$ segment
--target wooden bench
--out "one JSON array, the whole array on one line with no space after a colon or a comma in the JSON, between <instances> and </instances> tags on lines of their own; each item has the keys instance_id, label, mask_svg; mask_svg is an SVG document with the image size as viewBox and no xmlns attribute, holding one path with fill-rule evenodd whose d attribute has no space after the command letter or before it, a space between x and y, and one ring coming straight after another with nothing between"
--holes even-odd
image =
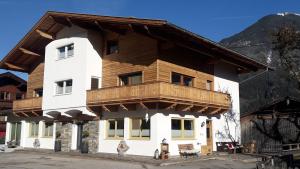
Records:
<instances>
[{"instance_id":1,"label":"wooden bench","mask_svg":"<svg viewBox=\"0 0 300 169\"><path fill-rule=\"evenodd\" d=\"M194 148L193 144L178 144L179 153L181 157L183 157L187 158L189 156L194 156L198 157L200 152L199 150L194 149Z\"/></svg>"}]
</instances>

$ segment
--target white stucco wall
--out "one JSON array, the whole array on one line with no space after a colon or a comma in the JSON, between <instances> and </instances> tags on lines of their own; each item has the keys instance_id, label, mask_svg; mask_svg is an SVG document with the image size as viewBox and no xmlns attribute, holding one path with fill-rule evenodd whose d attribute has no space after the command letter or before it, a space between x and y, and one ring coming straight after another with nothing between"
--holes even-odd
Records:
<instances>
[{"instance_id":1,"label":"white stucco wall","mask_svg":"<svg viewBox=\"0 0 300 169\"><path fill-rule=\"evenodd\" d=\"M161 150L160 144L165 137L169 145L170 156L179 155L178 144L193 144L195 149L201 150L201 145L206 145L206 126L201 127L201 123L206 120L206 117L196 117L192 115L180 115L175 113L169 112L170 113L148 112L149 116L151 128L150 133L150 140L135 140L130 138L130 124L130 118L137 117L145 118L146 112L140 111L131 113L125 112L120 112L116 113L112 112L104 114L104 119L100 120L99 145L99 152L110 153L117 153L117 146L121 140L108 139L106 136L107 134L107 123L106 118L124 118L124 139L130 148L127 152L127 154L149 156L153 156L156 149ZM195 138L187 140L180 140L172 139L171 132L171 118L179 118L194 119L195 133Z\"/></svg>"},{"instance_id":2,"label":"white stucco wall","mask_svg":"<svg viewBox=\"0 0 300 169\"><path fill-rule=\"evenodd\" d=\"M215 91L227 92L231 95L232 103L232 110L237 114L236 118L239 124L240 111L239 90L239 84L237 81L237 74L235 69L233 66L223 63L220 64L215 66L215 68L214 87ZM220 118L213 117L212 119L213 129L213 151L217 150L216 142L231 142L231 140L227 138L220 137L220 135L216 133L220 132L225 133L225 128L226 124L223 116L222 114ZM240 141L240 125L236 126L233 122L229 124L230 132L235 139L236 141Z\"/></svg>"}]
</instances>

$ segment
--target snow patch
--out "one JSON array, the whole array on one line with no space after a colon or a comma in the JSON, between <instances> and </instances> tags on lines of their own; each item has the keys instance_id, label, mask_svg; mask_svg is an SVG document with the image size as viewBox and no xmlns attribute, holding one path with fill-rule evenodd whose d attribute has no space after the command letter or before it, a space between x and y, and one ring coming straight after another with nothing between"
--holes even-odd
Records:
<instances>
[{"instance_id":1,"label":"snow patch","mask_svg":"<svg viewBox=\"0 0 300 169\"><path fill-rule=\"evenodd\" d=\"M282 13L277 13L277 15L282 16L293 15L300 16L300 14L296 13L286 12Z\"/></svg>"}]
</instances>

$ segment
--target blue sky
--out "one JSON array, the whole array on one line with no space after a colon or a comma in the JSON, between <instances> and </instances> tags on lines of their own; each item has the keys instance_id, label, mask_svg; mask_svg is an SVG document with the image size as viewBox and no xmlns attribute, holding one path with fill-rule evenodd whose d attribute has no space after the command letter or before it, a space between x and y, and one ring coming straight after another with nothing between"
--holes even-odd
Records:
<instances>
[{"instance_id":1,"label":"blue sky","mask_svg":"<svg viewBox=\"0 0 300 169\"><path fill-rule=\"evenodd\" d=\"M58 0L0 0L0 19L1 23L0 30L0 59L6 55L30 29L45 12L50 10L55 11L86 13L102 15L127 16L132 16L136 17L165 19L175 24L215 41L218 41L224 38L239 32L256 21L263 16L280 12L291 12L300 13L300 0L188 0L147 0ZM26 79L26 75L17 72L17 74ZM4 71L0 69L0 74Z\"/></svg>"}]
</instances>

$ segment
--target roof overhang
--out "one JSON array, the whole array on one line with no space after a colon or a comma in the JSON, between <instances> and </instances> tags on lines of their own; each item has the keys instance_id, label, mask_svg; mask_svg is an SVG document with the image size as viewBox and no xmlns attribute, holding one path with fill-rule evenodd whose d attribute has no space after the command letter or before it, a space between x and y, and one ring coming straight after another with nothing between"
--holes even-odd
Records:
<instances>
[{"instance_id":1,"label":"roof overhang","mask_svg":"<svg viewBox=\"0 0 300 169\"><path fill-rule=\"evenodd\" d=\"M86 29L90 29L98 31L102 33L108 30L120 34L124 34L128 31L134 31L159 40L170 41L195 51L209 55L212 57L218 57L215 59L223 60L234 65L239 68L240 73L243 72L255 71L259 69L266 69L267 66L252 59L246 56L224 47L212 41L172 24L164 20L145 19L141 19L129 17L120 17L102 16L86 14L65 13L59 12L54 12L50 11L45 14L22 39L3 59L0 63L0 68L5 69L23 72L30 72L35 65L44 60L45 46L56 38L55 36L59 31L65 27L71 27L72 25L76 25Z\"/></svg>"}]
</instances>

